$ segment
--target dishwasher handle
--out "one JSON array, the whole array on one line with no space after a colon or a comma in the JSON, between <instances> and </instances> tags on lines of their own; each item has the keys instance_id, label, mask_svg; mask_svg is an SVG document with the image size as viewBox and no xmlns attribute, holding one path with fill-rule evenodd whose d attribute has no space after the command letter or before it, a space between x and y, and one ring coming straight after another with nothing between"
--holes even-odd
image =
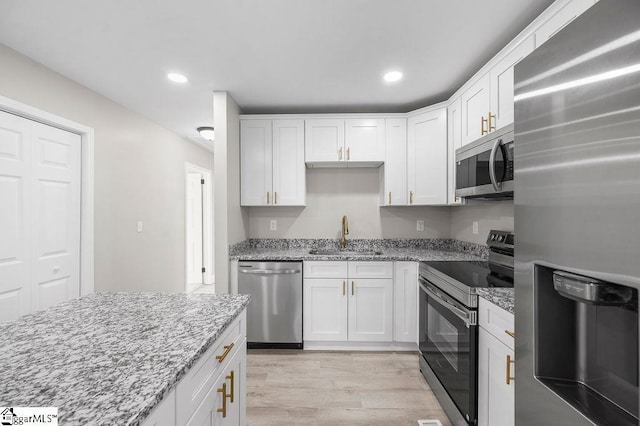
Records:
<instances>
[{"instance_id":1,"label":"dishwasher handle","mask_svg":"<svg viewBox=\"0 0 640 426\"><path fill-rule=\"evenodd\" d=\"M296 274L302 272L297 269L239 269L239 273L247 274L264 275L277 275Z\"/></svg>"}]
</instances>

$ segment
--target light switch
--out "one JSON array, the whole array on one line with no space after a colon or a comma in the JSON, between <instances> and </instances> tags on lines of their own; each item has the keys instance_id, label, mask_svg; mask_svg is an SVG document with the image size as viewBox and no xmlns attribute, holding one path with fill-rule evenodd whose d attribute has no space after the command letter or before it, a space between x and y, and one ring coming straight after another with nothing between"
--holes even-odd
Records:
<instances>
[{"instance_id":1,"label":"light switch","mask_svg":"<svg viewBox=\"0 0 640 426\"><path fill-rule=\"evenodd\" d=\"M137 224L137 232L139 233L143 232L143 223L142 221L138 221Z\"/></svg>"},{"instance_id":2,"label":"light switch","mask_svg":"<svg viewBox=\"0 0 640 426\"><path fill-rule=\"evenodd\" d=\"M478 234L478 222L476 221L474 221L472 227L473 229L472 230L473 234Z\"/></svg>"},{"instance_id":3,"label":"light switch","mask_svg":"<svg viewBox=\"0 0 640 426\"><path fill-rule=\"evenodd\" d=\"M273 219L274 220L270 220L270 230L273 231L277 230L277 220Z\"/></svg>"},{"instance_id":4,"label":"light switch","mask_svg":"<svg viewBox=\"0 0 640 426\"><path fill-rule=\"evenodd\" d=\"M424 220L417 220L417 224L416 229L418 231L424 231Z\"/></svg>"}]
</instances>

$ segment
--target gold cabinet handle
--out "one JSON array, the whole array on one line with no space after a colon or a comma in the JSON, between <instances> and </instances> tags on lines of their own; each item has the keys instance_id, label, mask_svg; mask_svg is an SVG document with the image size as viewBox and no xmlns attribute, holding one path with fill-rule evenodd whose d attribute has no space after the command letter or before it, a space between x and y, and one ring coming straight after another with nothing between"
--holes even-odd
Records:
<instances>
[{"instance_id":1,"label":"gold cabinet handle","mask_svg":"<svg viewBox=\"0 0 640 426\"><path fill-rule=\"evenodd\" d=\"M514 334L516 333L508 330L505 330L505 333L511 337L515 339L516 335Z\"/></svg>"},{"instance_id":2,"label":"gold cabinet handle","mask_svg":"<svg viewBox=\"0 0 640 426\"><path fill-rule=\"evenodd\" d=\"M218 413L222 413L222 417L226 419L227 411L227 407L226 402L227 398L226 389L226 383L223 383L221 388L217 388L217 392L222 394L222 407L216 410Z\"/></svg>"},{"instance_id":3,"label":"gold cabinet handle","mask_svg":"<svg viewBox=\"0 0 640 426\"><path fill-rule=\"evenodd\" d=\"M511 358L511 355L507 355L506 358L506 385L510 385L512 380L513 382L516 378L511 375L511 366L512 362L514 365L515 361L515 360Z\"/></svg>"},{"instance_id":4,"label":"gold cabinet handle","mask_svg":"<svg viewBox=\"0 0 640 426\"><path fill-rule=\"evenodd\" d=\"M222 363L234 346L234 343L229 344L231 345L225 345L223 354L219 355L216 355L216 361L217 359L219 363Z\"/></svg>"},{"instance_id":5,"label":"gold cabinet handle","mask_svg":"<svg viewBox=\"0 0 640 426\"><path fill-rule=\"evenodd\" d=\"M274 204L275 206L278 202L277 199L278 195L277 197L277 192L274 192Z\"/></svg>"},{"instance_id":6,"label":"gold cabinet handle","mask_svg":"<svg viewBox=\"0 0 640 426\"><path fill-rule=\"evenodd\" d=\"M350 149L348 146L346 151L347 155L347 161L351 160L350 159Z\"/></svg>"},{"instance_id":7,"label":"gold cabinet handle","mask_svg":"<svg viewBox=\"0 0 640 426\"><path fill-rule=\"evenodd\" d=\"M481 118L481 135L484 135L488 133L488 130L485 129L485 123L488 124L488 119L483 116Z\"/></svg>"},{"instance_id":8,"label":"gold cabinet handle","mask_svg":"<svg viewBox=\"0 0 640 426\"><path fill-rule=\"evenodd\" d=\"M268 191L266 194L266 204L269 204L270 202L270 194Z\"/></svg>"},{"instance_id":9,"label":"gold cabinet handle","mask_svg":"<svg viewBox=\"0 0 640 426\"><path fill-rule=\"evenodd\" d=\"M393 193L389 192L388 199L388 204L391 205L392 203L392 194Z\"/></svg>"},{"instance_id":10,"label":"gold cabinet handle","mask_svg":"<svg viewBox=\"0 0 640 426\"><path fill-rule=\"evenodd\" d=\"M413 204L413 191L410 191L410 204Z\"/></svg>"},{"instance_id":11,"label":"gold cabinet handle","mask_svg":"<svg viewBox=\"0 0 640 426\"><path fill-rule=\"evenodd\" d=\"M342 161L342 152L343 148L341 146L339 149L339 160Z\"/></svg>"},{"instance_id":12,"label":"gold cabinet handle","mask_svg":"<svg viewBox=\"0 0 640 426\"><path fill-rule=\"evenodd\" d=\"M347 295L346 294L346 283L344 280L342 283L342 288L343 296Z\"/></svg>"},{"instance_id":13,"label":"gold cabinet handle","mask_svg":"<svg viewBox=\"0 0 640 426\"><path fill-rule=\"evenodd\" d=\"M230 380L230 393L225 395L225 397L229 397L231 403L234 403L234 371L232 370L229 375L225 376L226 380Z\"/></svg>"},{"instance_id":14,"label":"gold cabinet handle","mask_svg":"<svg viewBox=\"0 0 640 426\"><path fill-rule=\"evenodd\" d=\"M352 281L351 286L351 294L354 295L354 281Z\"/></svg>"},{"instance_id":15,"label":"gold cabinet handle","mask_svg":"<svg viewBox=\"0 0 640 426\"><path fill-rule=\"evenodd\" d=\"M488 119L488 132L486 133L496 130L495 125L495 121L496 115L489 112Z\"/></svg>"}]
</instances>

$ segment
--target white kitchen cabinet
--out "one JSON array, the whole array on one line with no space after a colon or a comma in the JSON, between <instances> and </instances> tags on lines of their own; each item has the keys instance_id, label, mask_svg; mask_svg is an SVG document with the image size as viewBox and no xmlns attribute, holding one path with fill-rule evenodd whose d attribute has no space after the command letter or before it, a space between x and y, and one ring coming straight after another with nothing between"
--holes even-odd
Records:
<instances>
[{"instance_id":1,"label":"white kitchen cabinet","mask_svg":"<svg viewBox=\"0 0 640 426\"><path fill-rule=\"evenodd\" d=\"M534 37L530 36L517 46L490 70L490 94L491 102L490 111L495 117L495 127L499 129L514 122L514 69L515 65L531 53L534 49Z\"/></svg>"},{"instance_id":2,"label":"white kitchen cabinet","mask_svg":"<svg viewBox=\"0 0 640 426\"><path fill-rule=\"evenodd\" d=\"M479 326L478 387L478 426L513 426L515 422L514 392L515 380L514 340L513 336L514 319L512 314L480 297L478 306Z\"/></svg>"},{"instance_id":3,"label":"white kitchen cabinet","mask_svg":"<svg viewBox=\"0 0 640 426\"><path fill-rule=\"evenodd\" d=\"M241 206L305 206L306 183L304 159L304 120L241 120Z\"/></svg>"},{"instance_id":4,"label":"white kitchen cabinet","mask_svg":"<svg viewBox=\"0 0 640 426\"><path fill-rule=\"evenodd\" d=\"M382 164L385 159L385 119L310 119L305 121L305 161L307 165L320 167L325 166L373 166Z\"/></svg>"},{"instance_id":5,"label":"white kitchen cabinet","mask_svg":"<svg viewBox=\"0 0 640 426\"><path fill-rule=\"evenodd\" d=\"M385 124L386 140L386 152L384 164L381 170L381 198L380 205L387 206L402 206L407 204L407 120L403 118L401 119L387 119Z\"/></svg>"},{"instance_id":6,"label":"white kitchen cabinet","mask_svg":"<svg viewBox=\"0 0 640 426\"><path fill-rule=\"evenodd\" d=\"M490 109L490 77L489 73L485 73L481 78L461 94L462 141L462 146L474 141L487 133L490 129L493 130L493 118L489 117ZM488 122L491 118L491 123Z\"/></svg>"},{"instance_id":7,"label":"white kitchen cabinet","mask_svg":"<svg viewBox=\"0 0 640 426\"><path fill-rule=\"evenodd\" d=\"M596 3L596 0L572 0L566 4L540 26L534 33L535 41L535 48L539 47L548 40L570 23L576 18Z\"/></svg>"},{"instance_id":8,"label":"white kitchen cabinet","mask_svg":"<svg viewBox=\"0 0 640 426\"><path fill-rule=\"evenodd\" d=\"M343 342L347 341L372 342L391 342L393 337L393 262L373 262L365 261L333 262L313 261L304 263L303 332L305 341L322 341ZM342 278L334 278L337 271L347 272ZM327 277L323 277L322 271L326 271Z\"/></svg>"},{"instance_id":9,"label":"white kitchen cabinet","mask_svg":"<svg viewBox=\"0 0 640 426\"><path fill-rule=\"evenodd\" d=\"M407 168L409 205L446 205L447 199L447 108L438 108L409 117L408 121Z\"/></svg>"},{"instance_id":10,"label":"white kitchen cabinet","mask_svg":"<svg viewBox=\"0 0 640 426\"><path fill-rule=\"evenodd\" d=\"M448 129L447 136L447 146L448 150L447 163L447 204L452 205L458 205L463 204L463 198L455 196L456 182L456 170L455 151L462 146L462 130L461 107L461 100L458 96L447 108L447 125Z\"/></svg>"},{"instance_id":11,"label":"white kitchen cabinet","mask_svg":"<svg viewBox=\"0 0 640 426\"><path fill-rule=\"evenodd\" d=\"M418 307L418 262L394 262L394 341L399 342L417 343Z\"/></svg>"}]
</instances>

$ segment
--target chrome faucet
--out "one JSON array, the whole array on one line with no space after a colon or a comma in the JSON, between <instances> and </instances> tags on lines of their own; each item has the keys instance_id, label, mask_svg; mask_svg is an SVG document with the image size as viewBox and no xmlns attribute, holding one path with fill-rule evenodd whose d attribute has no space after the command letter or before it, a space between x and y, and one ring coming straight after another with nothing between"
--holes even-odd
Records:
<instances>
[{"instance_id":1,"label":"chrome faucet","mask_svg":"<svg viewBox=\"0 0 640 426\"><path fill-rule=\"evenodd\" d=\"M346 237L349 233L347 216L345 214L342 219L342 225L341 236L340 245L343 251L346 247L346 241L347 243Z\"/></svg>"}]
</instances>

